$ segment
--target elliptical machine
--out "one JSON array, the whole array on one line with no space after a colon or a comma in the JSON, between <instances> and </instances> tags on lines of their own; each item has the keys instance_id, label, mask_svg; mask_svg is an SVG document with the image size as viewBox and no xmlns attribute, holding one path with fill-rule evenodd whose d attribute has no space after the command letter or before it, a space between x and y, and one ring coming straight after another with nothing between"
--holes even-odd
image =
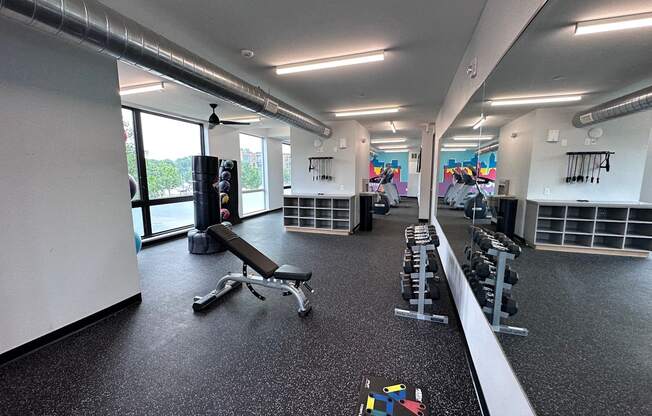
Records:
<instances>
[{"instance_id":1,"label":"elliptical machine","mask_svg":"<svg viewBox=\"0 0 652 416\"><path fill-rule=\"evenodd\" d=\"M466 198L464 202L464 209L465 217L477 220L486 219L488 215L488 204L485 192L483 190L479 185L485 185L495 181L485 177L480 177L474 169L472 169L473 179L475 186L476 193Z\"/></svg>"}]
</instances>

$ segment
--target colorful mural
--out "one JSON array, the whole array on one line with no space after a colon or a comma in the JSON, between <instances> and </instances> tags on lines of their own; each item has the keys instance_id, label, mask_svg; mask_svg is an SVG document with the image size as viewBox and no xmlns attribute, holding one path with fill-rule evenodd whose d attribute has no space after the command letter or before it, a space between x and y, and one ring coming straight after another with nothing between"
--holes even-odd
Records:
<instances>
[{"instance_id":1,"label":"colorful mural","mask_svg":"<svg viewBox=\"0 0 652 416\"><path fill-rule=\"evenodd\" d=\"M453 173L457 167L465 169L470 173L469 167L479 167L479 176L491 179L495 181L496 178L497 152L489 152L482 154L478 158L474 152L466 151L460 152L442 153L442 157L440 157L440 163L437 188L438 196L443 198L449 186L453 183ZM487 194L491 195L495 193L495 183L491 182L483 187Z\"/></svg>"},{"instance_id":2,"label":"colorful mural","mask_svg":"<svg viewBox=\"0 0 652 416\"><path fill-rule=\"evenodd\" d=\"M408 161L409 155L408 151L403 153L379 153L374 155L370 161L369 168L370 179L371 178L378 176L387 163L390 163L394 171L394 176L392 181L396 186L400 196L407 196L408 176Z\"/></svg>"}]
</instances>

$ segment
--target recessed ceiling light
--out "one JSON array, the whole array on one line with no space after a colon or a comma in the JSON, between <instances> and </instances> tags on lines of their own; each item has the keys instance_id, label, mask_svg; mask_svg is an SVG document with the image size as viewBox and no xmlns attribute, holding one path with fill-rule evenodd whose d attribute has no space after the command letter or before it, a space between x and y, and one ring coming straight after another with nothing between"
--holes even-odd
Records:
<instances>
[{"instance_id":1,"label":"recessed ceiling light","mask_svg":"<svg viewBox=\"0 0 652 416\"><path fill-rule=\"evenodd\" d=\"M529 97L510 99L497 100L491 101L491 106L513 106L517 105L540 104L561 103L581 101L582 97L581 95L568 95L566 96L560 96L538 97Z\"/></svg>"},{"instance_id":2,"label":"recessed ceiling light","mask_svg":"<svg viewBox=\"0 0 652 416\"><path fill-rule=\"evenodd\" d=\"M363 53L343 56L316 60L278 66L276 70L277 75L281 75L309 71L334 68L339 67L374 62L383 61L385 56L384 51L375 51L373 52Z\"/></svg>"},{"instance_id":3,"label":"recessed ceiling light","mask_svg":"<svg viewBox=\"0 0 652 416\"><path fill-rule=\"evenodd\" d=\"M582 22L577 22L575 30L575 35L582 35L605 32L623 30L642 28L652 26L652 13L644 13L640 14L602 19Z\"/></svg>"},{"instance_id":4,"label":"recessed ceiling light","mask_svg":"<svg viewBox=\"0 0 652 416\"><path fill-rule=\"evenodd\" d=\"M398 149L406 149L409 147L406 145L392 145L388 146L378 146L378 148L383 150Z\"/></svg>"},{"instance_id":5,"label":"recessed ceiling light","mask_svg":"<svg viewBox=\"0 0 652 416\"><path fill-rule=\"evenodd\" d=\"M397 137L399 138L388 138L372 139L371 142L372 144L391 143L402 143L407 141L407 138L403 138Z\"/></svg>"},{"instance_id":6,"label":"recessed ceiling light","mask_svg":"<svg viewBox=\"0 0 652 416\"><path fill-rule=\"evenodd\" d=\"M446 148L459 148L474 147L478 147L478 145L476 144L469 143L466 143L462 144L444 144L443 146Z\"/></svg>"},{"instance_id":7,"label":"recessed ceiling light","mask_svg":"<svg viewBox=\"0 0 652 416\"><path fill-rule=\"evenodd\" d=\"M153 83L143 84L127 86L120 89L119 94L121 96L150 92L157 91L162 91L166 88L164 82L157 82Z\"/></svg>"},{"instance_id":8,"label":"recessed ceiling light","mask_svg":"<svg viewBox=\"0 0 652 416\"><path fill-rule=\"evenodd\" d=\"M465 151L469 149L465 148L444 148L440 150L442 151L440 152L452 152Z\"/></svg>"},{"instance_id":9,"label":"recessed ceiling light","mask_svg":"<svg viewBox=\"0 0 652 416\"><path fill-rule=\"evenodd\" d=\"M490 140L494 138L494 136L457 136L453 137L453 140L458 141L486 141Z\"/></svg>"},{"instance_id":10,"label":"recessed ceiling light","mask_svg":"<svg viewBox=\"0 0 652 416\"><path fill-rule=\"evenodd\" d=\"M473 126L473 130L477 130L478 129L486 122L487 118L487 117L483 115L482 114L480 118Z\"/></svg>"},{"instance_id":11,"label":"recessed ceiling light","mask_svg":"<svg viewBox=\"0 0 652 416\"><path fill-rule=\"evenodd\" d=\"M393 133L396 133L397 130L395 125L393 121L391 121L390 124L391 128Z\"/></svg>"},{"instance_id":12,"label":"recessed ceiling light","mask_svg":"<svg viewBox=\"0 0 652 416\"><path fill-rule=\"evenodd\" d=\"M391 107L389 108L367 109L354 110L350 110L338 112L334 113L336 117L343 117L354 116L367 115L382 114L391 113L395 113L399 111L399 107Z\"/></svg>"},{"instance_id":13,"label":"recessed ceiling light","mask_svg":"<svg viewBox=\"0 0 652 416\"><path fill-rule=\"evenodd\" d=\"M552 78L553 81L559 81L566 80L566 77L562 75L557 75Z\"/></svg>"}]
</instances>

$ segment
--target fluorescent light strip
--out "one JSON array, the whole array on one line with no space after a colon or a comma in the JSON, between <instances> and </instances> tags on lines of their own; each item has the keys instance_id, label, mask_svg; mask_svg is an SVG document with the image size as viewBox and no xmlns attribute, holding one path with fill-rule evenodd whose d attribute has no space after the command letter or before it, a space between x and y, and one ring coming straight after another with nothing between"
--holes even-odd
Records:
<instances>
[{"instance_id":1,"label":"fluorescent light strip","mask_svg":"<svg viewBox=\"0 0 652 416\"><path fill-rule=\"evenodd\" d=\"M540 104L559 103L574 102L582 100L582 96L578 95L574 95L572 96L553 96L549 97L527 98L508 99L491 101L491 106L513 106L517 105Z\"/></svg>"},{"instance_id":2,"label":"fluorescent light strip","mask_svg":"<svg viewBox=\"0 0 652 416\"><path fill-rule=\"evenodd\" d=\"M634 29L648 27L652 26L652 13L645 13L641 14L601 19L583 22L579 22L576 24L575 35L582 35L614 31Z\"/></svg>"},{"instance_id":3,"label":"fluorescent light strip","mask_svg":"<svg viewBox=\"0 0 652 416\"><path fill-rule=\"evenodd\" d=\"M443 146L446 148L461 148L470 147L474 148L479 146L476 144L469 143L465 143L463 144L444 144Z\"/></svg>"},{"instance_id":4,"label":"fluorescent light strip","mask_svg":"<svg viewBox=\"0 0 652 416\"><path fill-rule=\"evenodd\" d=\"M407 138L381 138L377 139L373 139L371 140L371 144L393 143L402 143L407 141Z\"/></svg>"},{"instance_id":5,"label":"fluorescent light strip","mask_svg":"<svg viewBox=\"0 0 652 416\"><path fill-rule=\"evenodd\" d=\"M444 148L440 150L442 151L440 152L458 152L470 150L466 148Z\"/></svg>"},{"instance_id":6,"label":"fluorescent light strip","mask_svg":"<svg viewBox=\"0 0 652 416\"><path fill-rule=\"evenodd\" d=\"M473 130L476 130L482 126L486 121L486 116L482 115L480 119L473 125Z\"/></svg>"},{"instance_id":7,"label":"fluorescent light strip","mask_svg":"<svg viewBox=\"0 0 652 416\"><path fill-rule=\"evenodd\" d=\"M336 117L344 117L364 115L384 114L389 113L397 113L400 109L397 107L393 107L389 108L369 109L354 110L350 110L338 112L334 113Z\"/></svg>"},{"instance_id":8,"label":"fluorescent light strip","mask_svg":"<svg viewBox=\"0 0 652 416\"><path fill-rule=\"evenodd\" d=\"M406 149L409 147L406 145L393 145L389 146L378 146L378 148L383 150L398 149Z\"/></svg>"},{"instance_id":9,"label":"fluorescent light strip","mask_svg":"<svg viewBox=\"0 0 652 416\"><path fill-rule=\"evenodd\" d=\"M234 121L247 123L251 123L260 122L262 118L258 117L246 117L226 118L225 116L225 121Z\"/></svg>"},{"instance_id":10,"label":"fluorescent light strip","mask_svg":"<svg viewBox=\"0 0 652 416\"><path fill-rule=\"evenodd\" d=\"M493 136L457 136L453 137L453 140L458 141L487 141L491 140L495 137Z\"/></svg>"},{"instance_id":11,"label":"fluorescent light strip","mask_svg":"<svg viewBox=\"0 0 652 416\"><path fill-rule=\"evenodd\" d=\"M119 94L121 96L143 93L157 91L161 91L165 89L165 85L164 82L155 82L157 83L152 83L136 85L128 86L124 87L120 89Z\"/></svg>"},{"instance_id":12,"label":"fluorescent light strip","mask_svg":"<svg viewBox=\"0 0 652 416\"><path fill-rule=\"evenodd\" d=\"M390 124L391 128L393 133L396 133L397 130L395 125L393 121L391 121Z\"/></svg>"},{"instance_id":13,"label":"fluorescent light strip","mask_svg":"<svg viewBox=\"0 0 652 416\"><path fill-rule=\"evenodd\" d=\"M334 68L339 67L366 63L383 61L385 57L384 51L375 51L371 52L330 58L316 60L278 66L276 70L277 75L282 75L308 71Z\"/></svg>"},{"instance_id":14,"label":"fluorescent light strip","mask_svg":"<svg viewBox=\"0 0 652 416\"><path fill-rule=\"evenodd\" d=\"M406 148L407 149L399 150L384 150L381 152L386 153L402 153L410 151Z\"/></svg>"}]
</instances>

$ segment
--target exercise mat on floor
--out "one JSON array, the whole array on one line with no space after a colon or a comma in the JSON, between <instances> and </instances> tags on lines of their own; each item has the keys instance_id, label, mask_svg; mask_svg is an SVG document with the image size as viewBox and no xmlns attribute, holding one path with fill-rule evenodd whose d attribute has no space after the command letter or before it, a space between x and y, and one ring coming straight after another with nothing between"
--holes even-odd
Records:
<instances>
[{"instance_id":1,"label":"exercise mat on floor","mask_svg":"<svg viewBox=\"0 0 652 416\"><path fill-rule=\"evenodd\" d=\"M415 386L400 381L371 376L364 376L361 382L357 416L369 415L376 416L428 416L429 412L425 403L426 401L423 395L423 390Z\"/></svg>"}]
</instances>

